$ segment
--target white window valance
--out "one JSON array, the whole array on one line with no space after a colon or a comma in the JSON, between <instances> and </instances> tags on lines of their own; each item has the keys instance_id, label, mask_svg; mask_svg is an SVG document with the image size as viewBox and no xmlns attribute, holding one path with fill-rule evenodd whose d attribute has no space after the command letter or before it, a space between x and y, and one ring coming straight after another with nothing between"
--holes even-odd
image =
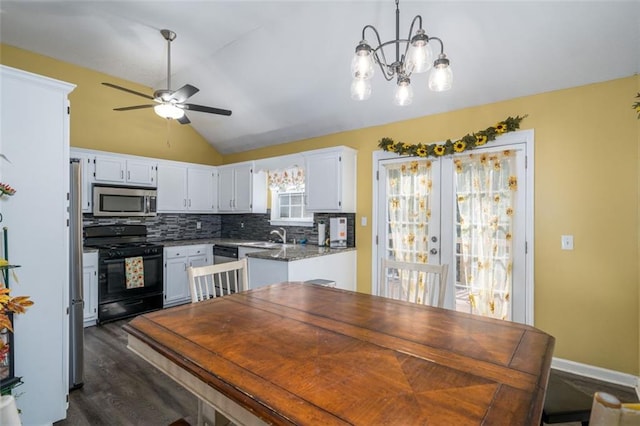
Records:
<instances>
[{"instance_id":1,"label":"white window valance","mask_svg":"<svg viewBox=\"0 0 640 426\"><path fill-rule=\"evenodd\" d=\"M304 185L305 181L304 170L302 167L292 167L282 170L268 170L268 184L270 189L282 192L300 191L304 191Z\"/></svg>"}]
</instances>

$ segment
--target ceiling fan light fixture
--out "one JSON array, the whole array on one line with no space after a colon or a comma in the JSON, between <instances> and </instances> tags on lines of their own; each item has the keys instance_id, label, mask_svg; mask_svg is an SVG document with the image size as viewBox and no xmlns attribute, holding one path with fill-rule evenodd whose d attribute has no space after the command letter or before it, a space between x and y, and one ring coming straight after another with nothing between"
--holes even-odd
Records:
<instances>
[{"instance_id":1,"label":"ceiling fan light fixture","mask_svg":"<svg viewBox=\"0 0 640 426\"><path fill-rule=\"evenodd\" d=\"M185 114L184 110L170 103L162 103L154 106L155 113L161 117L169 119L178 119L182 118Z\"/></svg>"}]
</instances>

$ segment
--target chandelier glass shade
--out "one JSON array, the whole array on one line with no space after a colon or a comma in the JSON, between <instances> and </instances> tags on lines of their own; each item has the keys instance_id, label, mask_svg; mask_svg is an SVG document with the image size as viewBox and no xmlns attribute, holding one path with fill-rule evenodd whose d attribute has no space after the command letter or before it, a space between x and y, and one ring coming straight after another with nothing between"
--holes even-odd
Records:
<instances>
[{"instance_id":1,"label":"chandelier glass shade","mask_svg":"<svg viewBox=\"0 0 640 426\"><path fill-rule=\"evenodd\" d=\"M396 38L383 43L376 28L371 25L366 25L362 31L362 39L355 48L355 53L351 63L351 72L353 79L351 87L351 98L357 100L365 100L369 98L372 90L370 81L374 75L377 65L387 81L396 80L397 86L394 101L396 105L409 105L413 97L410 77L414 74L419 74L429 72L428 87L434 91L445 91L451 89L453 77L449 60L444 52L443 42L438 37L429 37L422 27L422 18L419 14L413 18L407 39L400 39L399 32L399 0L396 0ZM387 60L384 48L395 47L395 59L392 63ZM375 48L366 40L366 33L368 29L373 34L378 44ZM433 44L439 43L439 53L434 61ZM414 34L414 28L417 24L418 27Z\"/></svg>"},{"instance_id":2,"label":"chandelier glass shade","mask_svg":"<svg viewBox=\"0 0 640 426\"><path fill-rule=\"evenodd\" d=\"M172 104L172 103L167 102L163 103L154 106L155 113L161 117L171 119L178 119L182 118L185 114L184 110Z\"/></svg>"}]
</instances>

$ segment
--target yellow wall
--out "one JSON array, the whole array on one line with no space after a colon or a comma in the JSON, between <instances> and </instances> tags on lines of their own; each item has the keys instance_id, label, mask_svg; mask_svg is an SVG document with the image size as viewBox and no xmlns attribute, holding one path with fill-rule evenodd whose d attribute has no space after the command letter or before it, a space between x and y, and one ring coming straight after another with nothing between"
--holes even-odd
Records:
<instances>
[{"instance_id":1,"label":"yellow wall","mask_svg":"<svg viewBox=\"0 0 640 426\"><path fill-rule=\"evenodd\" d=\"M528 114L521 128L535 130L535 271L535 325L556 337L556 357L637 375L640 370L640 298L639 269L640 213L638 207L640 180L640 123L631 107L636 93L640 91L640 80L638 76L516 99L417 119L320 137L222 157L188 126L170 123L168 148L166 122L155 117L151 111L112 112L113 107L137 104L140 98L103 87L99 82L108 81L145 92L149 89L96 72L40 56L0 44L0 63L77 84L78 88L72 93L71 146L209 164L229 163L339 145L350 146L358 150L357 234L359 291L369 292L371 276L371 228L359 226L361 216L372 217L372 155L379 139L385 136L410 143L439 141L484 128L508 116ZM575 251L560 251L561 234L572 234L575 238Z\"/></svg>"},{"instance_id":2,"label":"yellow wall","mask_svg":"<svg viewBox=\"0 0 640 426\"><path fill-rule=\"evenodd\" d=\"M556 357L637 375L640 367L639 339L640 331L639 305L640 297L638 262L639 222L638 207L640 126L631 105L640 83L640 77L635 77L536 95L387 125L330 135L223 157L226 163L254 159L331 146L345 145L358 149L358 195L356 224L362 216L372 217L372 155L380 138L386 136L409 143L442 141L484 128L508 116L529 114L520 127L535 130L535 220L534 224L535 326L556 336ZM371 275L371 228L358 226L356 236L358 252L358 291L370 292ZM560 250L560 237L563 233L575 235L575 250L565 251Z\"/></svg>"},{"instance_id":3,"label":"yellow wall","mask_svg":"<svg viewBox=\"0 0 640 426\"><path fill-rule=\"evenodd\" d=\"M144 93L153 93L152 89L85 68L80 67L39 55L4 44L0 44L0 63L9 66L71 83L77 86L69 97L72 110L72 116L70 132L71 146L76 147L197 163L216 165L221 163L223 157L189 125L181 125L174 120L163 120L150 109L116 112L112 108L144 104L149 102L143 98L104 86L100 82L109 82Z\"/></svg>"}]
</instances>

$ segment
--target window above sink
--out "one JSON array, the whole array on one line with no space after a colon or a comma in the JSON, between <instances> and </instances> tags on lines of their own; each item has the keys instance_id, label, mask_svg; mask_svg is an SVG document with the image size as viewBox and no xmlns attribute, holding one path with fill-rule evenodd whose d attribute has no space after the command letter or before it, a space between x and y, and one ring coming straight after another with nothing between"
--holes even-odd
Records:
<instances>
[{"instance_id":1,"label":"window above sink","mask_svg":"<svg viewBox=\"0 0 640 426\"><path fill-rule=\"evenodd\" d=\"M270 224L274 226L313 226L313 213L306 212L306 199L304 169L297 166L281 170L270 170L268 173L268 180L271 197L271 213Z\"/></svg>"}]
</instances>

